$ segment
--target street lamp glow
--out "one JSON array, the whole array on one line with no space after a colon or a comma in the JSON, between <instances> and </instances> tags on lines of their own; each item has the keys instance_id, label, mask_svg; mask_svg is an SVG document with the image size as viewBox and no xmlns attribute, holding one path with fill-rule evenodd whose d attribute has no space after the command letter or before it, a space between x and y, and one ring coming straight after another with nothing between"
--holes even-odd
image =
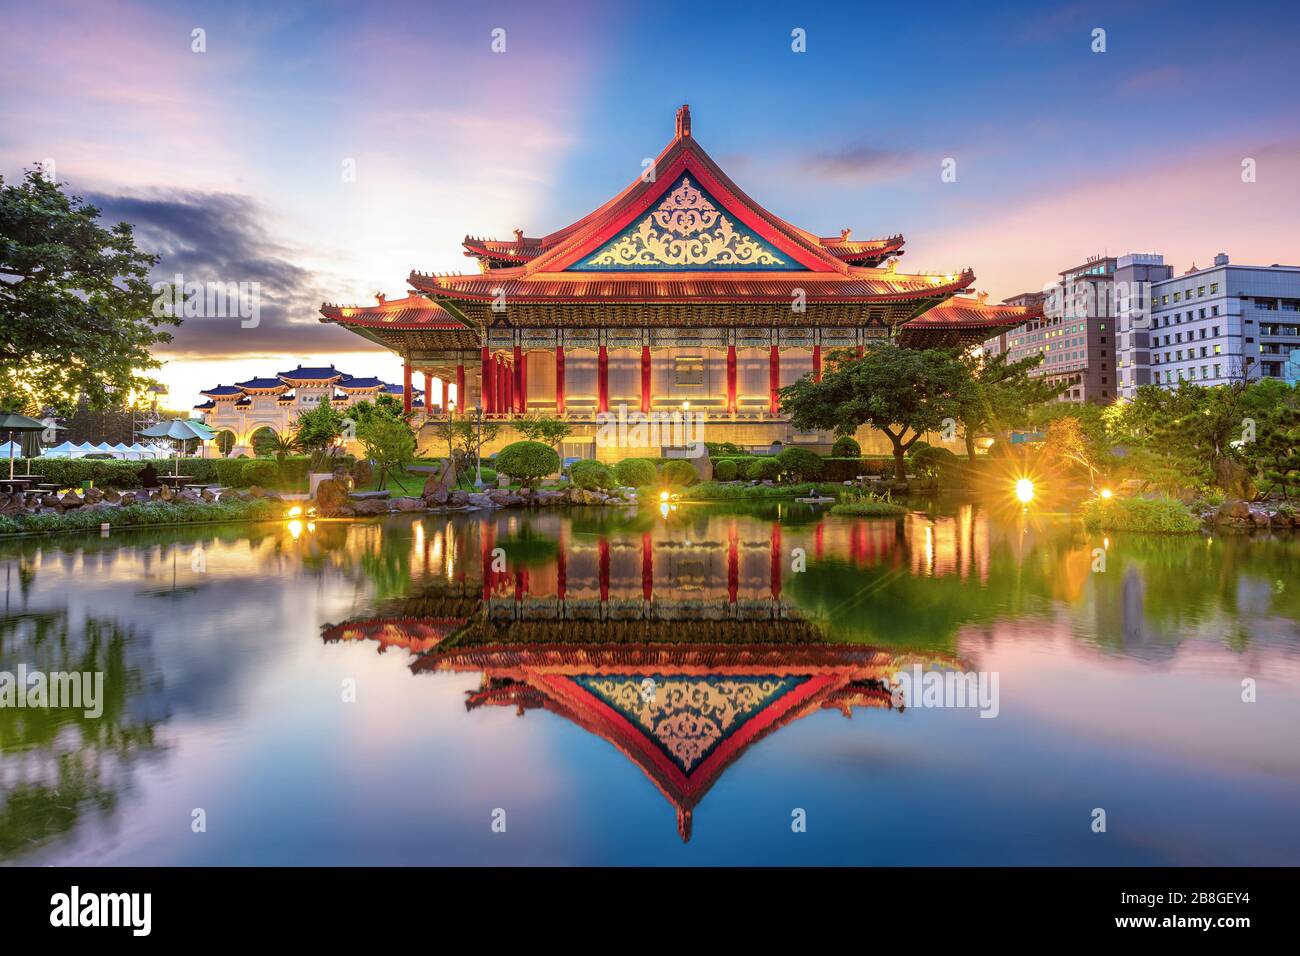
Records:
<instances>
[{"instance_id":1,"label":"street lamp glow","mask_svg":"<svg viewBox=\"0 0 1300 956\"><path fill-rule=\"evenodd\" d=\"M1029 478L1020 478L1015 485L1015 492L1016 498L1024 504L1027 504L1034 499L1034 484Z\"/></svg>"},{"instance_id":2,"label":"street lamp glow","mask_svg":"<svg viewBox=\"0 0 1300 956\"><path fill-rule=\"evenodd\" d=\"M665 490L660 492L660 501L665 502L669 500L670 495L669 491Z\"/></svg>"},{"instance_id":3,"label":"street lamp glow","mask_svg":"<svg viewBox=\"0 0 1300 956\"><path fill-rule=\"evenodd\" d=\"M1100 493L1100 497L1107 500L1113 497L1113 492L1108 488L1103 488Z\"/></svg>"}]
</instances>

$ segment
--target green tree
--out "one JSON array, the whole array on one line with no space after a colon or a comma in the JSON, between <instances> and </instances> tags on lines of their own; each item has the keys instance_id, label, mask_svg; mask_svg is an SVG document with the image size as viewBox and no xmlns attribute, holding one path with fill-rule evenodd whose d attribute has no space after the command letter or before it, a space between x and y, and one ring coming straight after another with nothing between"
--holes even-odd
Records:
<instances>
[{"instance_id":1,"label":"green tree","mask_svg":"<svg viewBox=\"0 0 1300 956\"><path fill-rule=\"evenodd\" d=\"M968 374L955 354L941 350L906 349L888 341L870 346L858 359L844 349L830 354L830 368L818 383L809 375L780 390L781 403L797 430L827 430L839 435L851 435L864 424L883 432L892 443L896 480L906 480L906 453L921 434L940 428L944 418L955 417L958 395Z\"/></svg>"},{"instance_id":2,"label":"green tree","mask_svg":"<svg viewBox=\"0 0 1300 956\"><path fill-rule=\"evenodd\" d=\"M403 418L395 419L382 413L371 415L357 426L356 434L364 449L367 458L373 461L380 469L380 476L377 488L382 489L389 473L400 474L414 460L416 444L414 432Z\"/></svg>"},{"instance_id":3,"label":"green tree","mask_svg":"<svg viewBox=\"0 0 1300 956\"><path fill-rule=\"evenodd\" d=\"M527 439L549 445L553 448L566 439L572 432L572 426L563 419L538 414L514 421L511 426Z\"/></svg>"},{"instance_id":4,"label":"green tree","mask_svg":"<svg viewBox=\"0 0 1300 956\"><path fill-rule=\"evenodd\" d=\"M468 460L474 460L478 448L479 434L479 426L474 418L460 418L435 420L430 426L436 440L447 445L447 455L454 458L458 451ZM486 445L496 440L504 427L502 423L483 421L481 427L481 442Z\"/></svg>"},{"instance_id":5,"label":"green tree","mask_svg":"<svg viewBox=\"0 0 1300 956\"><path fill-rule=\"evenodd\" d=\"M1009 362L1007 354L992 355L970 352L962 355L960 359L967 375L958 393L954 417L961 423L968 459L975 457L975 439L980 433L989 432L1004 446L1009 443L1010 430L1027 424L1032 409L1052 401L1068 387L1065 383L1054 385L1029 373L1041 364L1041 356L1030 356L1015 362Z\"/></svg>"},{"instance_id":6,"label":"green tree","mask_svg":"<svg viewBox=\"0 0 1300 956\"><path fill-rule=\"evenodd\" d=\"M82 395L93 409L126 403L154 382L144 373L161 365L151 350L172 338L162 327L179 325L179 318L155 313L153 292L148 276L158 257L137 249L131 225L122 222L108 229L99 224L100 209L72 196L37 170L29 170L20 184L8 186L0 176L0 354L0 406L25 407L32 401L68 414Z\"/></svg>"},{"instance_id":7,"label":"green tree","mask_svg":"<svg viewBox=\"0 0 1300 956\"><path fill-rule=\"evenodd\" d=\"M343 415L330 404L323 402L315 407L300 414L293 425L296 444L311 456L311 469L315 472L332 470L334 451L337 443L344 433Z\"/></svg>"}]
</instances>

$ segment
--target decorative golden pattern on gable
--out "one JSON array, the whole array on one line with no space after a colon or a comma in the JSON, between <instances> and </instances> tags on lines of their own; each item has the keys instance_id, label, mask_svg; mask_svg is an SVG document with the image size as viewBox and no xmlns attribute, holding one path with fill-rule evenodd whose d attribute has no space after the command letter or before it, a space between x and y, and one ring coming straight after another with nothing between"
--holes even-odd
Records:
<instances>
[{"instance_id":1,"label":"decorative golden pattern on gable","mask_svg":"<svg viewBox=\"0 0 1300 956\"><path fill-rule=\"evenodd\" d=\"M668 193L655 208L634 227L584 261L580 267L595 269L637 266L662 267L702 267L706 266L775 267L788 264L762 241L738 230L730 218L684 176L679 184Z\"/></svg>"}]
</instances>

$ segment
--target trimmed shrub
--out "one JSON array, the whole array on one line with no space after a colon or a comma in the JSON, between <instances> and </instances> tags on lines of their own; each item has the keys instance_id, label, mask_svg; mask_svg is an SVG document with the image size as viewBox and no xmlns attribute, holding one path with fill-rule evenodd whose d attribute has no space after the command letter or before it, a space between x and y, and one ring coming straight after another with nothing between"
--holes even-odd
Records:
<instances>
[{"instance_id":1,"label":"trimmed shrub","mask_svg":"<svg viewBox=\"0 0 1300 956\"><path fill-rule=\"evenodd\" d=\"M731 481L736 479L738 471L736 461L728 459L722 459L714 467L714 478L719 481Z\"/></svg>"},{"instance_id":2,"label":"trimmed shrub","mask_svg":"<svg viewBox=\"0 0 1300 956\"><path fill-rule=\"evenodd\" d=\"M831 457L840 458L857 458L861 457L861 449L859 444L854 438L847 436L843 436L836 439L832 447L831 453Z\"/></svg>"},{"instance_id":3,"label":"trimmed shrub","mask_svg":"<svg viewBox=\"0 0 1300 956\"><path fill-rule=\"evenodd\" d=\"M614 475L605 464L593 459L584 459L573 463L570 467L570 477L574 485L585 490L598 490L611 488L614 484Z\"/></svg>"},{"instance_id":4,"label":"trimmed shrub","mask_svg":"<svg viewBox=\"0 0 1300 956\"><path fill-rule=\"evenodd\" d=\"M727 483L716 481L705 481L692 486L685 496L694 501L719 500L728 501L764 500L817 495L837 498L844 490L841 486L823 483L809 483L774 485L758 485Z\"/></svg>"},{"instance_id":5,"label":"trimmed shrub","mask_svg":"<svg viewBox=\"0 0 1300 956\"><path fill-rule=\"evenodd\" d=\"M921 447L911 449L908 456L908 465L912 473L923 478L937 478L941 484L951 483L952 477L961 460L949 449L917 442Z\"/></svg>"},{"instance_id":6,"label":"trimmed shrub","mask_svg":"<svg viewBox=\"0 0 1300 956\"><path fill-rule=\"evenodd\" d=\"M634 487L640 487L654 483L657 477L657 470L654 462L643 458L628 458L616 463L615 474L620 485Z\"/></svg>"},{"instance_id":7,"label":"trimmed shrub","mask_svg":"<svg viewBox=\"0 0 1300 956\"><path fill-rule=\"evenodd\" d=\"M787 447L776 456L782 475L796 482L817 479L822 473L822 461L821 457L807 449L795 447Z\"/></svg>"},{"instance_id":8,"label":"trimmed shrub","mask_svg":"<svg viewBox=\"0 0 1300 956\"><path fill-rule=\"evenodd\" d=\"M559 456L553 448L540 442L530 441L519 441L506 446L496 456L496 470L529 486L540 479L557 471L560 466Z\"/></svg>"},{"instance_id":9,"label":"trimmed shrub","mask_svg":"<svg viewBox=\"0 0 1300 956\"><path fill-rule=\"evenodd\" d=\"M781 466L776 458L756 458L746 465L745 477L751 480L775 480L781 472Z\"/></svg>"},{"instance_id":10,"label":"trimmed shrub","mask_svg":"<svg viewBox=\"0 0 1300 956\"><path fill-rule=\"evenodd\" d=\"M674 459L667 462L663 467L661 477L665 484L676 486L689 486L698 480L698 474L695 468L690 462L683 459Z\"/></svg>"}]
</instances>

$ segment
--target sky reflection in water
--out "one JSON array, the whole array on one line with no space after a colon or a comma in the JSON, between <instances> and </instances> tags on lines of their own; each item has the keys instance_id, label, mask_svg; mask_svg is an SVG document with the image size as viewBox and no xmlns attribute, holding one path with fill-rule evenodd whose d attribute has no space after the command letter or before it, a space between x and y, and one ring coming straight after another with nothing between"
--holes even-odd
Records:
<instances>
[{"instance_id":1,"label":"sky reflection in water","mask_svg":"<svg viewBox=\"0 0 1300 956\"><path fill-rule=\"evenodd\" d=\"M100 537L35 538L1 545L0 669L104 670L108 700L100 721L67 711L0 710L0 860L30 864L635 863L1097 864L1300 863L1300 751L1293 734L1300 721L1300 543L1293 539L1111 537L1104 573L1093 573L1095 540L1064 517L991 517L967 506L885 520L828 518L786 503L755 508L681 506L670 514L600 511L390 519L382 522L129 532ZM981 720L975 710L893 709L878 680L913 662L999 673L1000 716ZM1092 808L1106 808L1108 833L1091 832ZM1242 679L1258 681L1258 702L1241 702ZM191 832L193 809L206 811L207 832ZM791 832L794 809L806 811L807 833ZM506 833L491 831L496 809L505 811ZM504 551L505 571L492 571L492 549ZM343 701L345 681L355 681L356 702Z\"/></svg>"}]
</instances>

